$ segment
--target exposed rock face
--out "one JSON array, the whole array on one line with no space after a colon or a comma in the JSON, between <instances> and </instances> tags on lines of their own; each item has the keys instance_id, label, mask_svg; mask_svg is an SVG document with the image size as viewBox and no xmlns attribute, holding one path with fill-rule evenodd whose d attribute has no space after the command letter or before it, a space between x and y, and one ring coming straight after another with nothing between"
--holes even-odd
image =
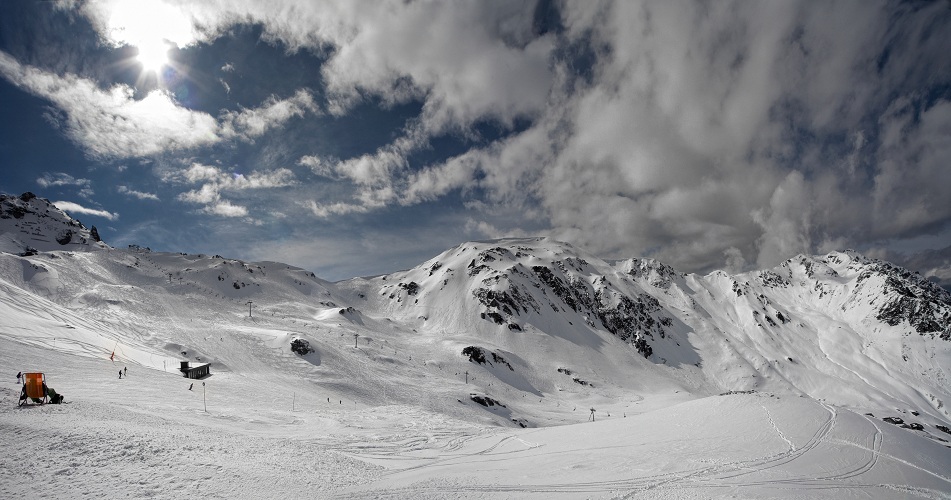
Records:
<instances>
[{"instance_id":1,"label":"exposed rock face","mask_svg":"<svg viewBox=\"0 0 951 500\"><path fill-rule=\"evenodd\" d=\"M419 285L415 282L411 282L407 283L399 283L399 287L406 290L407 295L412 296L416 295L419 291Z\"/></svg>"},{"instance_id":2,"label":"exposed rock face","mask_svg":"<svg viewBox=\"0 0 951 500\"><path fill-rule=\"evenodd\" d=\"M507 406L498 401L488 396L483 395L471 394L470 397L471 400L483 406L488 407L498 406L504 408Z\"/></svg>"},{"instance_id":3,"label":"exposed rock face","mask_svg":"<svg viewBox=\"0 0 951 500\"><path fill-rule=\"evenodd\" d=\"M473 346L469 346L463 349L462 354L469 357L469 361L480 364L497 364L507 367L510 371L514 371L511 365L500 354L480 347ZM492 358L490 363L488 359L487 354Z\"/></svg>"},{"instance_id":4,"label":"exposed rock face","mask_svg":"<svg viewBox=\"0 0 951 500\"><path fill-rule=\"evenodd\" d=\"M859 278L860 282L876 274L885 277L884 291L889 300L881 306L875 318L894 327L906 320L919 334L936 335L945 340L951 340L951 294L934 283L904 269L885 262L875 262Z\"/></svg>"},{"instance_id":5,"label":"exposed rock face","mask_svg":"<svg viewBox=\"0 0 951 500\"><path fill-rule=\"evenodd\" d=\"M58 232L56 237L56 241L61 245L65 245L69 244L72 240L73 235L73 231L69 229L65 229Z\"/></svg>"},{"instance_id":6,"label":"exposed rock face","mask_svg":"<svg viewBox=\"0 0 951 500\"><path fill-rule=\"evenodd\" d=\"M297 354L302 356L310 353L314 351L307 340L301 339L294 339L291 343L291 350Z\"/></svg>"},{"instance_id":7,"label":"exposed rock face","mask_svg":"<svg viewBox=\"0 0 951 500\"><path fill-rule=\"evenodd\" d=\"M579 314L588 325L601 327L631 344L647 359L654 353L649 341L667 336L663 326L671 324L671 319L660 314L661 308L658 300L645 293L630 297L621 292L603 277L592 282L584 278L591 266L585 259L571 257L554 262L554 266L534 265L528 268L519 261L503 272L496 271L485 264L511 258L527 257L525 251L512 252L506 249L497 247L482 252L470 262L469 276L483 275L482 283L489 286L475 289L473 294L486 309L480 316L499 325L507 325L510 330L522 331L518 318L532 313L539 314L546 310L528 286L541 291L549 308L557 313L569 310ZM666 266L643 261L639 268L629 273L633 276L648 276L652 283L659 288L668 288L678 274Z\"/></svg>"}]
</instances>

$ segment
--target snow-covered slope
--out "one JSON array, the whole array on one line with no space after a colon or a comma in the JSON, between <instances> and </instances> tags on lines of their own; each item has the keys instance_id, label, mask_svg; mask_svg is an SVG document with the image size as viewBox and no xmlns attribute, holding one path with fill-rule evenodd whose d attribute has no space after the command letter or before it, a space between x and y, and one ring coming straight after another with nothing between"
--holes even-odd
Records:
<instances>
[{"instance_id":1,"label":"snow-covered slope","mask_svg":"<svg viewBox=\"0 0 951 500\"><path fill-rule=\"evenodd\" d=\"M0 464L0 497L22 497L37 479L64 486L103 466L119 475L104 481L132 496L202 493L223 497L345 496L442 497L519 496L614 497L650 490L655 497L765 496L777 486L796 496L948 497L951 492L948 401L951 370L951 300L947 292L903 269L849 252L796 257L773 269L743 274L685 275L649 258L607 262L567 244L543 238L472 242L448 250L411 270L329 284L305 270L274 262L249 263L217 256L154 252L143 248L115 249L94 240L88 231L40 197L2 199L0 265L0 365L9 373L38 370L73 404L16 410L16 385L0 387L4 449L28 450ZM176 369L181 361L212 364L199 395ZM63 498L97 491L99 484L83 480ZM23 460L53 463L50 471L24 469ZM309 344L308 354L291 351L293 340ZM274 466L271 474L259 474L255 459ZM125 366L131 375L120 381L115 372ZM144 468L129 474L129 457ZM54 240L71 227L66 245ZM145 468L164 467L158 480Z\"/></svg>"}]
</instances>

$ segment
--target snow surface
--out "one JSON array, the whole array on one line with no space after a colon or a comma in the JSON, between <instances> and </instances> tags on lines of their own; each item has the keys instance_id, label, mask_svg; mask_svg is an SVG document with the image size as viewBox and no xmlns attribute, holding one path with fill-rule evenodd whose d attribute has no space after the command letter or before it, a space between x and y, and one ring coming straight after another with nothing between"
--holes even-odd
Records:
<instances>
[{"instance_id":1,"label":"snow surface","mask_svg":"<svg viewBox=\"0 0 951 500\"><path fill-rule=\"evenodd\" d=\"M951 453L948 409L949 341L876 321L874 312L889 298L878 275L861 276L869 263L849 253L793 259L770 273L682 275L652 260L606 263L568 245L544 239L473 242L449 250L412 270L330 284L306 271L275 262L248 263L220 257L163 253L78 242L19 257L21 219L2 219L0 228L9 247L0 252L0 374L8 379L0 388L0 498L160 497L275 498L951 498ZM637 334L650 341L654 353L645 358L629 340L610 333L592 313L540 282L537 267L614 307L626 296L660 304ZM42 371L68 404L16 407L19 371ZM181 360L211 364L211 376L196 382L177 371ZM519 304L484 303L485 290L519 293ZM289 350L292 339L306 339L316 351L301 357ZM922 424L923 430L905 429L882 420L886 416ZM479 347L487 359L482 365L461 354L469 346ZM484 408L472 395L502 403Z\"/></svg>"}]
</instances>

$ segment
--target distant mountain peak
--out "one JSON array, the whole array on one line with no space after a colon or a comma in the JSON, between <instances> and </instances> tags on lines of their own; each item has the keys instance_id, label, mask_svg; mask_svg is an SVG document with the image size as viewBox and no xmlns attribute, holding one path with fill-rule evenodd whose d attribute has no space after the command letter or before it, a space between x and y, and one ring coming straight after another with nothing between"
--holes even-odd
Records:
<instances>
[{"instance_id":1,"label":"distant mountain peak","mask_svg":"<svg viewBox=\"0 0 951 500\"><path fill-rule=\"evenodd\" d=\"M87 250L107 247L99 238L98 231L88 228L46 199L37 196L30 191L18 196L0 194L0 251L21 254L34 253L38 251L69 250Z\"/></svg>"}]
</instances>

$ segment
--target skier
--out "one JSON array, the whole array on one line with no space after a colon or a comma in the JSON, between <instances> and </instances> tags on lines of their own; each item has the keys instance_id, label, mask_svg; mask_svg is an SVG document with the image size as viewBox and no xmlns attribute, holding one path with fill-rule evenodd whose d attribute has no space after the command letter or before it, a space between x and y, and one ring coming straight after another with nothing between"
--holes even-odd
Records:
<instances>
[{"instance_id":1,"label":"skier","mask_svg":"<svg viewBox=\"0 0 951 500\"><path fill-rule=\"evenodd\" d=\"M22 372L18 372L16 378L17 376L17 383L19 384L22 377Z\"/></svg>"},{"instance_id":2,"label":"skier","mask_svg":"<svg viewBox=\"0 0 951 500\"><path fill-rule=\"evenodd\" d=\"M123 371L123 375L126 375L127 377L127 367L124 367Z\"/></svg>"},{"instance_id":3,"label":"skier","mask_svg":"<svg viewBox=\"0 0 951 500\"><path fill-rule=\"evenodd\" d=\"M122 377L123 373L121 369L120 369L118 373L118 378L121 379L122 379Z\"/></svg>"}]
</instances>

